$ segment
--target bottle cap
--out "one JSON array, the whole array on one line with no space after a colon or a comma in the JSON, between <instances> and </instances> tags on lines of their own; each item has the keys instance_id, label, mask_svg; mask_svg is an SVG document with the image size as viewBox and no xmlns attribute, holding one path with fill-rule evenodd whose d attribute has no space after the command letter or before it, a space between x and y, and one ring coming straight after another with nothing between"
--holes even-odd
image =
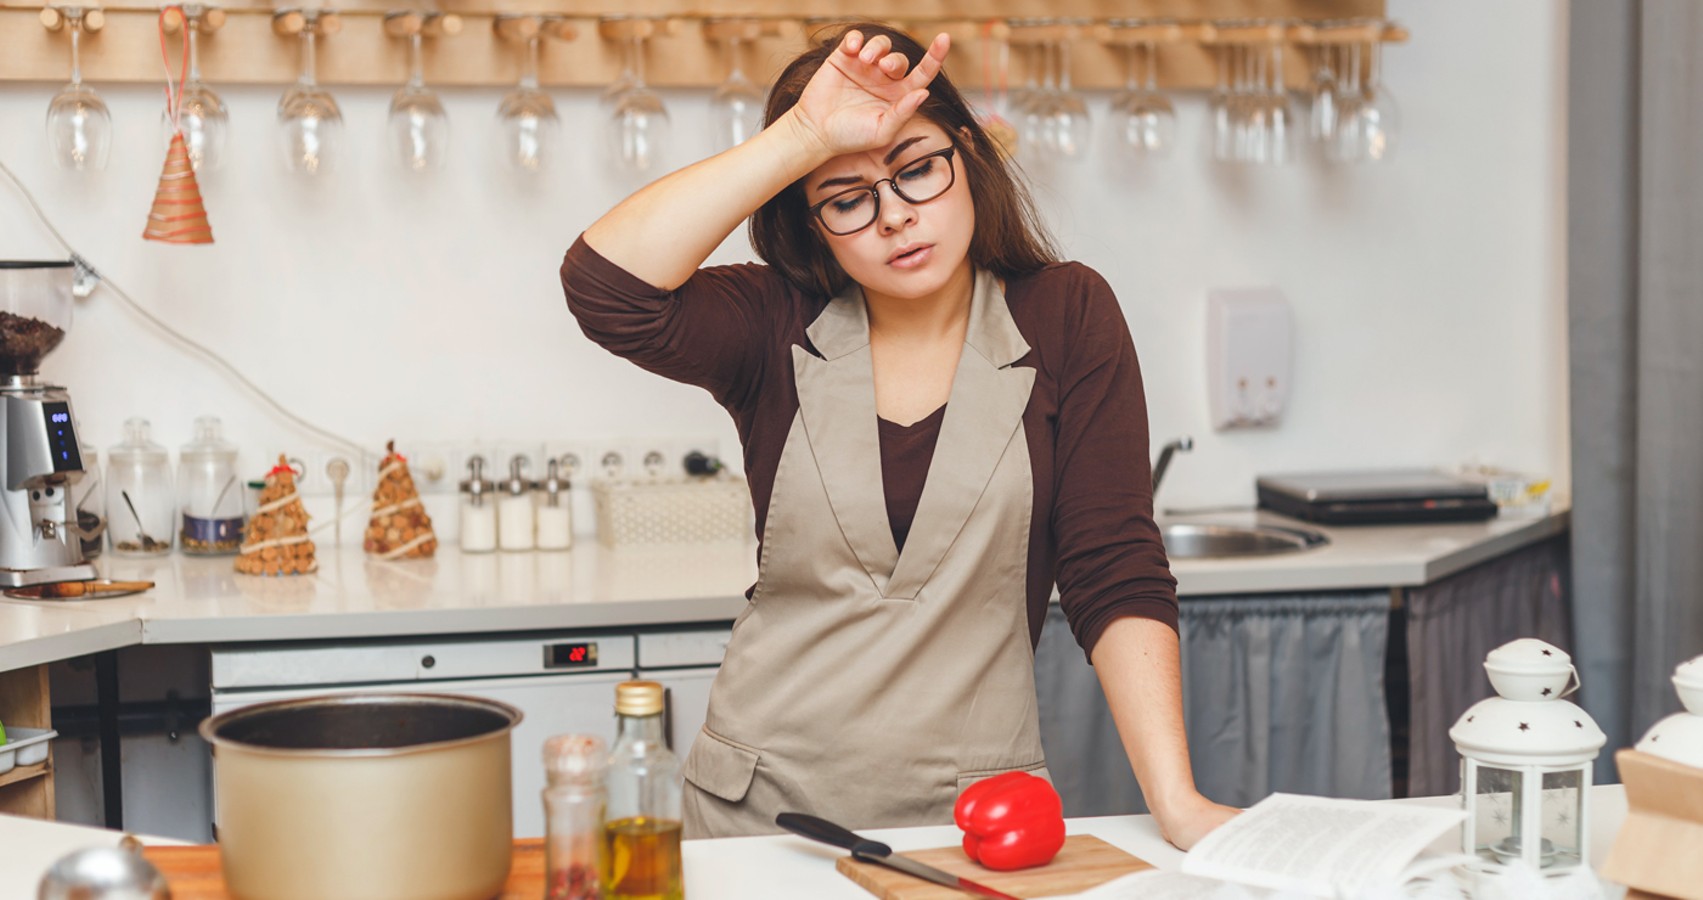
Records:
<instances>
[{"instance_id":1,"label":"bottle cap","mask_svg":"<svg viewBox=\"0 0 1703 900\"><path fill-rule=\"evenodd\" d=\"M663 689L661 684L653 681L629 681L618 684L616 688L616 711L617 715L641 717L661 714L663 710Z\"/></svg>"}]
</instances>

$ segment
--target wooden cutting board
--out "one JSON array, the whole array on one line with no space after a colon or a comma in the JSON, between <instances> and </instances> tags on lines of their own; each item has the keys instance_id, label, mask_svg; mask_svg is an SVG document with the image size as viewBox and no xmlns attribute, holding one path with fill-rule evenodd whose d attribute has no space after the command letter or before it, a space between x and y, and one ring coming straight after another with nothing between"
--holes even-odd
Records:
<instances>
[{"instance_id":1,"label":"wooden cutting board","mask_svg":"<svg viewBox=\"0 0 1703 900\"><path fill-rule=\"evenodd\" d=\"M989 870L968 859L960 846L904 853L908 858L1021 898L1036 898L1080 892L1128 874L1151 868L1150 864L1092 835L1069 836L1059 854L1045 867L1006 872ZM847 856L836 863L840 872L882 900L962 900L970 895L878 865L856 861Z\"/></svg>"},{"instance_id":2,"label":"wooden cutting board","mask_svg":"<svg viewBox=\"0 0 1703 900\"><path fill-rule=\"evenodd\" d=\"M173 900L230 900L223 878L218 845L196 845L192 846L149 846L144 849L144 856L166 877ZM511 870L503 892L496 900L540 900L545 894L545 859L541 839L516 839Z\"/></svg>"}]
</instances>

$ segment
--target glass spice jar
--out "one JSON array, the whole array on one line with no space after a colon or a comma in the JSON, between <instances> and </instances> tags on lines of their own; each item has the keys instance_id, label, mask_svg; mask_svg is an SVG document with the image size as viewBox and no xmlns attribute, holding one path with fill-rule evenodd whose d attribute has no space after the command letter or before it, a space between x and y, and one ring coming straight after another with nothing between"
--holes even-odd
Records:
<instances>
[{"instance_id":1,"label":"glass spice jar","mask_svg":"<svg viewBox=\"0 0 1703 900\"><path fill-rule=\"evenodd\" d=\"M150 425L147 419L133 418L124 422L125 441L109 450L106 472L109 518L107 530L112 549L117 555L136 557L168 556L172 549L176 514L169 457L165 448L150 439Z\"/></svg>"},{"instance_id":2,"label":"glass spice jar","mask_svg":"<svg viewBox=\"0 0 1703 900\"><path fill-rule=\"evenodd\" d=\"M551 737L544 744L543 754L548 786L542 792L546 828L545 845L546 877L545 900L602 900L602 884L606 862L603 833L606 801L603 779L608 759L603 739L590 735L570 734Z\"/></svg>"},{"instance_id":3,"label":"glass spice jar","mask_svg":"<svg viewBox=\"0 0 1703 900\"><path fill-rule=\"evenodd\" d=\"M181 447L178 484L180 504L179 548L187 555L234 555L240 550L246 518L243 493L237 472L238 448L222 439L220 419L208 416L195 421L195 440Z\"/></svg>"}]
</instances>

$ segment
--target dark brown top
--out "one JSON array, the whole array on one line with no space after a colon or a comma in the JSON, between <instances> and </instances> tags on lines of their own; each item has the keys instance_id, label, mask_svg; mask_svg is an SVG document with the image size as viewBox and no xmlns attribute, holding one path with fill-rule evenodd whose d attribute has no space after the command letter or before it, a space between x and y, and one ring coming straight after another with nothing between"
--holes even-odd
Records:
<instances>
[{"instance_id":1,"label":"dark brown top","mask_svg":"<svg viewBox=\"0 0 1703 900\"><path fill-rule=\"evenodd\" d=\"M1110 286L1093 270L1078 263L1061 263L1007 282L1005 295L1013 320L1032 350L1018 363L1037 370L1023 422L1035 478L1027 592L1031 641L1038 641L1056 577L1061 603L1078 643L1089 654L1109 622L1126 615L1144 616L1177 627L1175 585L1153 516L1146 409L1140 370L1127 324ZM777 464L798 408L790 347L811 348L805 331L830 298L804 293L764 265L705 266L674 292L657 289L599 255L581 238L567 252L560 274L568 304L589 339L651 372L706 389L733 416L741 442L761 540ZM896 540L902 544L917 506L945 408L908 427L881 423L883 486Z\"/></svg>"}]
</instances>

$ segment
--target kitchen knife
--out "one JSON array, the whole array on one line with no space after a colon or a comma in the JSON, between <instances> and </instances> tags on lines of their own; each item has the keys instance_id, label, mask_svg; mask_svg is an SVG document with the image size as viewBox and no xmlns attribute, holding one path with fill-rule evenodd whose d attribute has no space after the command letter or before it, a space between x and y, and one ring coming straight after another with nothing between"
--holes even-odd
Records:
<instances>
[{"instance_id":1,"label":"kitchen knife","mask_svg":"<svg viewBox=\"0 0 1703 900\"><path fill-rule=\"evenodd\" d=\"M893 853L888 845L868 839L824 819L800 813L780 813L775 820L779 827L798 835L847 850L858 860L879 864L924 880L950 887L970 894L1002 900L1020 900L1015 897L976 882Z\"/></svg>"}]
</instances>

